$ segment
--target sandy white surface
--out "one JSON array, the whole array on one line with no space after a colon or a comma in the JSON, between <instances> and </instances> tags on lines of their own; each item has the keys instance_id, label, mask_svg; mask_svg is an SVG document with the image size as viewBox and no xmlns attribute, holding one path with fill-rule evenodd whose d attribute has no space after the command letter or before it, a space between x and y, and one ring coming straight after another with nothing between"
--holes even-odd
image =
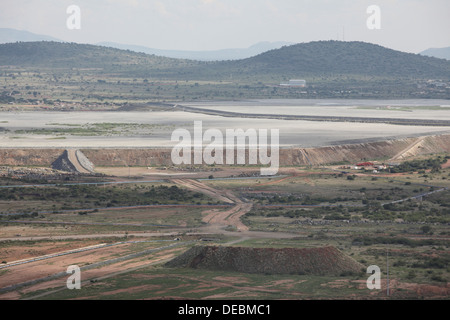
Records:
<instances>
[{"instance_id":1,"label":"sandy white surface","mask_svg":"<svg viewBox=\"0 0 450 320\"><path fill-rule=\"evenodd\" d=\"M380 140L446 133L450 133L450 127L407 126L372 123L331 122L238 118L233 118L181 112L41 112L0 112L0 127L10 131L0 131L0 148L62 147L93 148L173 147L176 143L170 140L174 128L185 128L193 134L194 121L202 121L204 131L211 128L220 129L225 135L226 129L278 129L280 133L280 147L292 146L311 147ZM296 100L259 101L221 103L198 103L194 106L204 105L204 107L241 112L254 111L258 113L297 114L354 116L366 115L372 117L381 110L365 110L346 105L330 106L330 102L323 100L315 101L321 106L312 106L304 101L296 104ZM63 134L64 139L54 139L59 136L32 134L16 134L14 130L31 130L43 128L47 129L62 126L57 124L70 124L85 125L89 123L131 123L160 125L141 134L106 135L100 136L74 136ZM417 112L393 111L384 112L381 116L400 114L402 118L450 119L450 107L449 110L417 110ZM437 105L432 101L420 101L426 105Z\"/></svg>"}]
</instances>

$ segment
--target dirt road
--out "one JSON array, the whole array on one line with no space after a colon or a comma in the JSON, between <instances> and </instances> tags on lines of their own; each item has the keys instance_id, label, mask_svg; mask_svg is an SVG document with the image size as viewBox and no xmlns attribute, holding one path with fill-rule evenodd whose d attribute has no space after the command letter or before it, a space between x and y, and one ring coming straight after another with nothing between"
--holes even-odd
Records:
<instances>
[{"instance_id":1,"label":"dirt road","mask_svg":"<svg viewBox=\"0 0 450 320\"><path fill-rule=\"evenodd\" d=\"M90 173L90 171L86 170L80 163L77 156L76 155L76 149L69 149L67 150L68 154L68 157L69 161L73 164L78 172L83 173Z\"/></svg>"},{"instance_id":2,"label":"dirt road","mask_svg":"<svg viewBox=\"0 0 450 320\"><path fill-rule=\"evenodd\" d=\"M237 204L229 210L223 211L219 209L215 209L205 212L207 215L201 220L206 223L210 226L209 230L217 229L216 227L227 227L231 226L235 228L240 231L248 231L249 229L246 225L245 226L239 218L250 211L252 207L252 203L246 203L242 202Z\"/></svg>"},{"instance_id":3,"label":"dirt road","mask_svg":"<svg viewBox=\"0 0 450 320\"><path fill-rule=\"evenodd\" d=\"M219 229L231 226L240 231L249 231L248 227L241 222L240 217L250 211L252 207L252 203L248 202L245 202L239 198L230 191L226 190L218 190L204 184L196 180L188 179L173 179L172 182L179 184L192 190L206 194L218 200L234 204L236 205L227 210L213 209L205 212L206 215L201 220L210 226L210 230L215 229Z\"/></svg>"},{"instance_id":4,"label":"dirt road","mask_svg":"<svg viewBox=\"0 0 450 320\"><path fill-rule=\"evenodd\" d=\"M389 160L392 161L393 161L405 158L412 155L415 155L416 151L420 148L426 137L419 137L418 139L406 148L398 153L393 157Z\"/></svg>"},{"instance_id":5,"label":"dirt road","mask_svg":"<svg viewBox=\"0 0 450 320\"><path fill-rule=\"evenodd\" d=\"M191 179L172 179L171 182L178 184L194 191L202 193L223 202L232 204L235 203L237 198L228 194L224 194L224 192L210 187L198 181Z\"/></svg>"}]
</instances>

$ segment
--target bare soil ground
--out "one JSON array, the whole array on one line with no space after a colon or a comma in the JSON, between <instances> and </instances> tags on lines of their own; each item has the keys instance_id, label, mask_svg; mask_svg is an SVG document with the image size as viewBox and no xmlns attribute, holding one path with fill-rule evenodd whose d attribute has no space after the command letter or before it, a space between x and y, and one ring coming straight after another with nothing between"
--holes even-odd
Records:
<instances>
[{"instance_id":1,"label":"bare soil ground","mask_svg":"<svg viewBox=\"0 0 450 320\"><path fill-rule=\"evenodd\" d=\"M450 158L446 163L442 164L442 167L443 169L448 168L450 167Z\"/></svg>"},{"instance_id":2,"label":"bare soil ground","mask_svg":"<svg viewBox=\"0 0 450 320\"><path fill-rule=\"evenodd\" d=\"M0 287L6 287L15 284L43 277L60 272L65 271L69 265L74 265L83 266L92 263L98 262L112 257L116 255L124 254L127 250L125 249L130 245L125 245L121 246L117 246L85 252L82 252L64 256L52 258L47 260L38 261L16 266L9 267L7 273L0 277Z\"/></svg>"},{"instance_id":3,"label":"bare soil ground","mask_svg":"<svg viewBox=\"0 0 450 320\"><path fill-rule=\"evenodd\" d=\"M55 253L89 246L104 243L100 240L86 240L78 242L70 241L63 241L41 242L37 242L31 245L24 246L19 243L11 244L7 246L2 246L0 249L0 260L10 263L14 261L36 257Z\"/></svg>"},{"instance_id":4,"label":"bare soil ground","mask_svg":"<svg viewBox=\"0 0 450 320\"><path fill-rule=\"evenodd\" d=\"M131 244L122 245L95 250L84 253L74 254L69 256L57 257L47 260L34 262L30 264L21 265L8 268L8 272L0 277L0 288L15 284L45 277L54 274L65 271L69 265L77 265L81 267L93 263L103 261L128 254ZM135 270L147 265L166 261L173 258L180 248L174 248L158 252L153 255L141 257L116 263L93 269L83 271L82 276L83 285L89 285L88 279L103 279L127 272ZM9 299L17 299L23 294L35 292L41 290L52 288L57 288L66 289L66 277L60 277L62 278L42 282L31 286L2 294L0 294L0 300Z\"/></svg>"}]
</instances>

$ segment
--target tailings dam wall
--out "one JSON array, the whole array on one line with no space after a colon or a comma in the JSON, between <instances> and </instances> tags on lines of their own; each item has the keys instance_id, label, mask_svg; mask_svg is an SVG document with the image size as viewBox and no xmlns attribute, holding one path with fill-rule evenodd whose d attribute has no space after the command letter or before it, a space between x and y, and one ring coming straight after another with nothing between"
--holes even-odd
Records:
<instances>
[{"instance_id":1,"label":"tailings dam wall","mask_svg":"<svg viewBox=\"0 0 450 320\"><path fill-rule=\"evenodd\" d=\"M280 149L280 166L320 165L346 162L353 163L363 160L390 159L401 160L416 155L446 153L450 153L450 135L435 135L431 136L363 143L347 144L314 148L286 148ZM172 166L171 153L173 149L165 148L102 148L94 148L90 149L81 149L82 152L91 163L96 166ZM55 148L2 148L0 152L0 165L17 166L44 166L49 167L66 150Z\"/></svg>"}]
</instances>

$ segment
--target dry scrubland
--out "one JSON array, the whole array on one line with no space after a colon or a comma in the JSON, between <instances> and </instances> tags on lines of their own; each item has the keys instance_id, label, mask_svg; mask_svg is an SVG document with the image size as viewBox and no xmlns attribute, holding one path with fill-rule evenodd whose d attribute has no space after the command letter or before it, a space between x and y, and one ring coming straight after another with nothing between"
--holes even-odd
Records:
<instances>
[{"instance_id":1,"label":"dry scrubland","mask_svg":"<svg viewBox=\"0 0 450 320\"><path fill-rule=\"evenodd\" d=\"M5 84L0 102L0 299L448 299L450 274L449 225L450 137L448 123L448 100L379 100L336 103L335 98L362 99L449 98L448 87L438 87L426 80L444 78L442 85L448 85L445 63L361 43L326 41L288 47L242 61L200 64L85 45L48 43L19 43L2 46L4 63L0 70L0 80ZM173 167L170 156L170 136L175 128L192 128L193 120L202 120L205 128L277 128L281 129L280 177L259 178L257 166ZM340 167L373 160L389 163L420 160L379 173ZM82 290L66 289L66 267L77 263L82 269ZM382 290L368 290L366 267L377 264L382 270ZM81 173L72 149L60 158L67 148L80 149L94 167L94 173ZM308 88L284 88L277 85L302 73L306 77ZM278 114L257 119L251 114L228 117L235 111ZM389 261L390 297L386 297L386 262ZM307 121L286 115L305 115L328 121ZM210 103L203 100L271 99ZM204 110L182 110L188 101ZM204 111L211 107L223 113ZM49 169L59 157L57 168ZM364 118L353 122L351 115ZM71 173L56 170L70 168Z\"/></svg>"},{"instance_id":2,"label":"dry scrubland","mask_svg":"<svg viewBox=\"0 0 450 320\"><path fill-rule=\"evenodd\" d=\"M444 161L446 154L440 154L441 168L436 170L429 169L392 174L388 172L376 174L359 170L348 170L344 175L338 165L319 167L282 167L278 178L253 177L255 168L237 167L230 172L224 167L216 173L231 173L238 179L226 180L207 179L212 172L205 168L186 178L162 182L147 182L136 180L126 184L89 186L86 190L76 186L39 187L26 191L16 190L18 198L0 201L4 208L30 210L38 204L29 191L57 193L62 188L72 193L71 197L65 196L63 203L71 206L72 212L52 212L35 215L1 218L2 238L11 240L0 242L0 266L22 259L29 259L105 243L110 246L0 269L0 299L143 299L179 299L184 298L205 299L234 298L277 299L333 298L356 299L386 299L386 253L389 260L391 298L434 299L449 299L449 269L448 190L389 206L389 202L449 186L450 173L449 162ZM119 206L127 201L129 192L137 195L175 186L185 190L183 195L189 197L208 189L208 195L196 196L193 207L165 206L125 208ZM214 229L203 220L212 210L217 214L227 211L230 205L213 209L197 204L217 203L212 189L224 197L234 195L246 203L252 203L240 218L250 231L239 231L233 226L219 225ZM83 290L71 291L64 288L66 276L52 277L74 262L82 266ZM382 290L369 291L364 285L368 275L364 269L373 264L380 266L382 273ZM97 195L93 203L113 194L118 201L103 209L91 210L88 194ZM127 175L117 178L100 176L94 179L123 181ZM416 155L415 160L436 159L436 155ZM202 176L194 191L189 181ZM162 202L171 199L155 192ZM7 286L33 280L15 288ZM308 256L306 247L318 254ZM169 174L178 171L164 171Z\"/></svg>"},{"instance_id":3,"label":"dry scrubland","mask_svg":"<svg viewBox=\"0 0 450 320\"><path fill-rule=\"evenodd\" d=\"M421 137L311 148L287 148L280 151L281 168L277 177L261 177L257 166L172 166L169 149L82 149L83 157L75 150L55 149L0 149L0 190L0 299L241 299L253 298L258 299L386 299L386 262L389 261L390 299L449 299L449 223L450 135L434 135ZM65 289L65 267L75 263L81 267L83 278L82 291L73 291ZM382 269L382 290L368 291L366 267L377 264ZM387 170L375 173L372 169L356 170L350 167L359 161L374 161L393 164ZM83 162L92 172L77 173ZM56 163L58 168L48 169ZM65 168L73 172L58 171Z\"/></svg>"}]
</instances>

